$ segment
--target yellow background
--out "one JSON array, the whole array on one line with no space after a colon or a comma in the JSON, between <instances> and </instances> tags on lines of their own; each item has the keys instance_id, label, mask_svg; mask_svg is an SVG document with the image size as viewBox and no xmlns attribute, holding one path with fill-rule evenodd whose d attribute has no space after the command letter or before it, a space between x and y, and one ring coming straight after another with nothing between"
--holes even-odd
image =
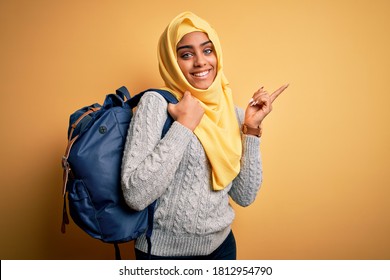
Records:
<instances>
[{"instance_id":1,"label":"yellow background","mask_svg":"<svg viewBox=\"0 0 390 280\"><path fill-rule=\"evenodd\" d=\"M234 99L238 105L245 106L254 91L262 84L270 91L289 81L290 87L275 103L273 112L265 121L261 147L264 171L264 183L256 202L246 209L235 206L237 215L234 225L239 259L390 259L390 128L390 94L388 86L390 63L390 3L385 0L349 0L199 1L166 0L162 1L88 1L2 0L0 4L0 115L1 142L0 259L113 259L113 247L91 238L71 223L65 235L60 233L62 202L61 192L62 172L60 160L65 148L69 114L82 106L103 101L105 95L124 85L134 93L147 88L162 86L157 67L156 48L158 37L170 20L180 12L190 10L209 21L219 34L224 52L225 71L234 92ZM132 258L129 243L121 246L124 258Z\"/></svg>"}]
</instances>

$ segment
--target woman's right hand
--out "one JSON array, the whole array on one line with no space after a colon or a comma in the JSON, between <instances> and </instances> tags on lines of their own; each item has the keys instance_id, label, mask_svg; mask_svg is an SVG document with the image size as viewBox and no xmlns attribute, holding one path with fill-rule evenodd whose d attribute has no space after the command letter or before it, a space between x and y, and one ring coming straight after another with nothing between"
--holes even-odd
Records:
<instances>
[{"instance_id":1,"label":"woman's right hand","mask_svg":"<svg viewBox=\"0 0 390 280\"><path fill-rule=\"evenodd\" d=\"M186 91L184 94L182 99L176 104L168 103L168 112L172 117L176 121L177 121L192 131L194 131L200 122L205 112L199 101L191 95L190 91Z\"/></svg>"}]
</instances>

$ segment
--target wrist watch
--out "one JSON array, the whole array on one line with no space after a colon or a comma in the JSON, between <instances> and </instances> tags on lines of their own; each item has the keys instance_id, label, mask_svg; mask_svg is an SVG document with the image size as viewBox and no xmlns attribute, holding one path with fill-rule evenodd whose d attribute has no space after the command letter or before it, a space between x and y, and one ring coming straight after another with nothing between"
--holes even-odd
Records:
<instances>
[{"instance_id":1,"label":"wrist watch","mask_svg":"<svg viewBox=\"0 0 390 280\"><path fill-rule=\"evenodd\" d=\"M256 128L250 127L245 124L243 124L242 127L242 131L244 134L255 135L253 136L261 137L262 131L261 127L260 126Z\"/></svg>"}]
</instances>

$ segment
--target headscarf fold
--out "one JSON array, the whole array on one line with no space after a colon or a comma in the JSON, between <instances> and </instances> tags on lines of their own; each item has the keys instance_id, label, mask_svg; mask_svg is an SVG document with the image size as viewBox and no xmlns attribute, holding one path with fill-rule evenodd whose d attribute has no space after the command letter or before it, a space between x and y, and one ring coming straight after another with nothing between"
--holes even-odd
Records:
<instances>
[{"instance_id":1,"label":"headscarf fold","mask_svg":"<svg viewBox=\"0 0 390 280\"><path fill-rule=\"evenodd\" d=\"M190 91L193 97L197 98L204 109L205 113L201 121L194 132L200 141L205 151L211 165L212 173L212 186L213 190L222 190L236 177L240 170L240 162L242 150L240 131L235 111L231 90L228 82L223 73L222 51L217 33L207 22L190 12L185 12L180 14L172 20L163 33L160 38L158 48L158 57L160 73L167 89L171 92L180 100L186 90ZM177 56L176 49L177 45L183 36L194 31L200 31L206 33L213 44L217 58L218 66L217 73L214 81L208 89L204 90L195 88L187 81L180 68L177 62Z\"/></svg>"}]
</instances>

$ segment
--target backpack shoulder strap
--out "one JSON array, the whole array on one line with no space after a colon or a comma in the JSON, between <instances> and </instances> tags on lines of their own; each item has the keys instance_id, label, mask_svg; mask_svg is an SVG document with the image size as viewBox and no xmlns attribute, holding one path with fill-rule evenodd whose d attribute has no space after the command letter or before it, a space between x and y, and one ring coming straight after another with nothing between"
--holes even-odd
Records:
<instances>
[{"instance_id":1,"label":"backpack shoulder strap","mask_svg":"<svg viewBox=\"0 0 390 280\"><path fill-rule=\"evenodd\" d=\"M168 90L156 89L150 89L146 91L153 91L157 92L161 95L166 99L168 103L172 103L174 104L178 103L178 101L176 97L170 92Z\"/></svg>"},{"instance_id":2,"label":"backpack shoulder strap","mask_svg":"<svg viewBox=\"0 0 390 280\"><path fill-rule=\"evenodd\" d=\"M128 100L128 102L131 108L132 108L136 107L142 97L146 92L153 91L158 93L163 96L165 100L169 103L173 103L174 104L178 103L178 101L174 95L170 92L168 90L164 90L160 89L151 88L146 90L145 90L135 95Z\"/></svg>"},{"instance_id":3,"label":"backpack shoulder strap","mask_svg":"<svg viewBox=\"0 0 390 280\"><path fill-rule=\"evenodd\" d=\"M174 104L178 103L177 99L172 93L167 90L151 88L146 90L145 90L135 95L129 100L127 101L129 104L131 108L132 108L136 107L142 97L145 93L149 91L153 91L158 93L162 96L163 96L165 100L169 103L173 103ZM161 138L163 138L166 133L167 132L174 121L172 117L168 114L168 117L164 125L162 132Z\"/></svg>"}]
</instances>

